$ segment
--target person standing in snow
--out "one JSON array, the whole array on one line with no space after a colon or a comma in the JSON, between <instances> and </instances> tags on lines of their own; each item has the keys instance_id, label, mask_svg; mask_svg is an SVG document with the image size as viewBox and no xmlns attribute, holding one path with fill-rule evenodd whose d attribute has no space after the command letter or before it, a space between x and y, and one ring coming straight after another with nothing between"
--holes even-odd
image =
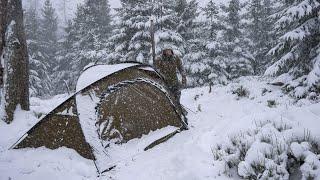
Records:
<instances>
[{"instance_id":1,"label":"person standing in snow","mask_svg":"<svg viewBox=\"0 0 320 180\"><path fill-rule=\"evenodd\" d=\"M177 102L180 104L181 91L181 87L178 80L177 71L181 74L182 78L182 86L186 87L186 76L182 63L181 59L175 55L174 54L172 49L164 49L161 55L162 56L157 57L154 64L156 70L163 76L166 83L169 89L174 96Z\"/></svg>"}]
</instances>

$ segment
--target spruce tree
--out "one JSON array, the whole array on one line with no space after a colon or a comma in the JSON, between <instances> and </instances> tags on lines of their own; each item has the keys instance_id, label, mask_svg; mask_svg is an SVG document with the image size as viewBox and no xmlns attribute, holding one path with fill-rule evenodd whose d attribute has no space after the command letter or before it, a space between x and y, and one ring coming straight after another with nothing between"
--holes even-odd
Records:
<instances>
[{"instance_id":1,"label":"spruce tree","mask_svg":"<svg viewBox=\"0 0 320 180\"><path fill-rule=\"evenodd\" d=\"M199 32L203 26L201 26L201 23L195 21L199 16L200 12L199 11L199 7L198 3L194 0L193 0L189 2L185 0L177 0L175 6L175 11L179 20L178 26L177 27L177 31L181 36L183 39L184 48L186 53L183 58L185 62L190 60L191 56L192 58L192 52L197 53L198 49L196 43L200 46L200 42L196 42L202 38L198 38ZM184 58L186 57L190 57L188 59Z\"/></svg>"},{"instance_id":2,"label":"spruce tree","mask_svg":"<svg viewBox=\"0 0 320 180\"><path fill-rule=\"evenodd\" d=\"M270 50L270 54L274 55L273 64L266 70L265 75L279 76L280 80L286 84L285 87L286 91L290 92L293 96L300 98L306 97L311 92L311 96L319 94L320 82L320 24L319 14L320 4L317 0L294 0L286 2L281 10L273 15L276 19L276 33L281 35L276 45Z\"/></svg>"},{"instance_id":3,"label":"spruce tree","mask_svg":"<svg viewBox=\"0 0 320 180\"><path fill-rule=\"evenodd\" d=\"M49 64L50 68L51 69L56 66L56 64L55 57L58 50L57 47L58 38L57 37L58 23L58 19L55 12L55 9L53 8L50 0L46 0L42 9L41 8L40 29L40 42L43 53L45 57L44 57L47 64ZM52 74L52 71L48 73Z\"/></svg>"},{"instance_id":4,"label":"spruce tree","mask_svg":"<svg viewBox=\"0 0 320 180\"><path fill-rule=\"evenodd\" d=\"M214 59L218 57L218 55L223 55L223 54L219 48L218 44L219 40L218 33L221 32L223 27L221 21L219 21L220 17L219 16L219 9L213 0L210 0L203 9L202 8L205 18L205 24L203 29L201 33L205 37L206 47L207 57ZM221 64L225 64L223 63L221 62Z\"/></svg>"},{"instance_id":5,"label":"spruce tree","mask_svg":"<svg viewBox=\"0 0 320 180\"><path fill-rule=\"evenodd\" d=\"M168 48L173 49L176 55L180 56L178 57L183 57L185 53L185 42L182 36L177 30L180 22L180 17L179 19L178 14L175 10L175 1L173 0L162 0L160 1L156 1L152 3L154 3L153 14L156 18L156 44L156 54L160 54L163 49Z\"/></svg>"},{"instance_id":6,"label":"spruce tree","mask_svg":"<svg viewBox=\"0 0 320 180\"><path fill-rule=\"evenodd\" d=\"M209 34L208 38L212 40L216 38L217 33L219 29L219 25L217 21L219 16L218 17L219 12L219 8L218 7L213 0L210 0L202 10L206 18L206 25L205 32L202 33L208 32L207 33L209 32Z\"/></svg>"},{"instance_id":7,"label":"spruce tree","mask_svg":"<svg viewBox=\"0 0 320 180\"><path fill-rule=\"evenodd\" d=\"M71 71L73 70L70 62L72 62L75 57L77 52L74 52L72 46L75 41L75 38L71 32L73 27L73 23L70 19L67 23L66 27L64 30L66 34L63 41L59 43L59 50L56 58L58 66L55 69L53 83L56 88L55 89L55 93L58 94L66 93L66 92L70 93L71 89L74 85L75 78L72 76L76 75Z\"/></svg>"},{"instance_id":8,"label":"spruce tree","mask_svg":"<svg viewBox=\"0 0 320 180\"><path fill-rule=\"evenodd\" d=\"M36 8L31 6L25 14L25 26L27 42L29 58L30 70L30 79L29 77L30 85L30 90L31 88L30 95L33 96L45 96L50 94L51 87L50 78L48 73L50 67L45 58L43 54L39 34L40 34L39 25L39 18L37 14Z\"/></svg>"},{"instance_id":9,"label":"spruce tree","mask_svg":"<svg viewBox=\"0 0 320 180\"><path fill-rule=\"evenodd\" d=\"M151 34L150 29L153 6L152 2L149 0L128 1L122 0L121 3L121 8L117 9L117 13L120 18L120 21L117 25L117 27L113 34L114 34L109 40L110 47L114 50L109 57L111 62L128 61L135 61L142 62L147 64L150 62L152 54L151 53Z\"/></svg>"},{"instance_id":10,"label":"spruce tree","mask_svg":"<svg viewBox=\"0 0 320 180\"><path fill-rule=\"evenodd\" d=\"M61 83L68 84L70 89L74 89L78 77L87 65L98 62L106 62L109 51L107 49L108 39L111 33L112 28L111 23L112 19L110 13L110 8L108 0L86 0L83 4L79 5L74 19L72 23L69 22L66 31L66 36L63 43L60 45L64 48L59 52L58 59L59 65L55 68L63 72L56 72L54 76L59 77L55 82L61 84ZM70 64L67 67L66 64Z\"/></svg>"},{"instance_id":11,"label":"spruce tree","mask_svg":"<svg viewBox=\"0 0 320 180\"><path fill-rule=\"evenodd\" d=\"M117 13L120 18L119 22L117 23L117 27L114 31L113 35L109 40L108 46L113 49L109 56L109 62L115 63L121 61L138 61L146 63L149 63L151 59L151 33L150 31L151 19L154 19L155 29L156 53L159 55L164 48L172 48L176 54L181 57L184 55L185 49L185 41L178 31L178 27L180 20L178 14L175 10L176 5L175 1L171 0L154 1L148 0L141 0L137 1L129 0L122 0L121 3L122 4L121 8L117 9Z\"/></svg>"},{"instance_id":12,"label":"spruce tree","mask_svg":"<svg viewBox=\"0 0 320 180\"><path fill-rule=\"evenodd\" d=\"M188 86L192 87L206 85L210 84L211 80L210 75L212 71L210 64L210 58L208 58L206 48L206 36L202 33L204 29L204 23L202 22L198 22L194 24L196 25L196 26L194 30L194 34L192 38L188 41L188 53L186 53L186 54L183 59L184 59L187 71L186 70L188 77Z\"/></svg>"},{"instance_id":13,"label":"spruce tree","mask_svg":"<svg viewBox=\"0 0 320 180\"><path fill-rule=\"evenodd\" d=\"M134 1L134 7L135 7L132 11L132 16L126 21L129 22L128 27L133 33L131 38L129 42L128 51L128 52L125 57L125 60L142 62L148 64L151 59L151 48L152 44L151 43L150 20L152 9L152 7L149 0L144 0Z\"/></svg>"},{"instance_id":14,"label":"spruce tree","mask_svg":"<svg viewBox=\"0 0 320 180\"><path fill-rule=\"evenodd\" d=\"M243 24L241 20L241 8L242 6L239 0L231 0L227 6L221 6L224 15L220 18L220 23L222 24L223 28L222 32L222 36L219 41L220 43L219 48L221 53L218 57L221 61L225 61L227 65L227 69L226 69L229 74L229 78L234 79L232 78L237 78L241 76L252 75L253 73L252 62L253 58L251 54L247 51L246 46L247 48L247 42L244 37L243 28Z\"/></svg>"},{"instance_id":15,"label":"spruce tree","mask_svg":"<svg viewBox=\"0 0 320 180\"><path fill-rule=\"evenodd\" d=\"M208 75L211 71L210 66L205 62L206 54L205 48L206 44L204 33L202 33L204 30L205 24L202 22L195 21L199 14L198 8L198 4L194 1L189 2L182 0L177 2L176 10L180 19L180 24L178 27L178 31L182 36L185 41L186 47L186 53L183 58L185 65L186 71L188 78L188 86L194 87L206 84L208 81Z\"/></svg>"},{"instance_id":16,"label":"spruce tree","mask_svg":"<svg viewBox=\"0 0 320 180\"><path fill-rule=\"evenodd\" d=\"M111 63L117 63L125 61L127 61L127 54L129 51L129 43L131 39L131 38L135 32L131 29L129 28L130 20L132 16L133 11L132 10L135 6L135 1L125 0L121 0L121 7L117 9L116 8L117 14L118 18L119 16L119 21L116 23L115 28L112 33L112 36L108 39L109 43L107 43L107 47L111 50L109 55L108 58L108 62Z\"/></svg>"},{"instance_id":17,"label":"spruce tree","mask_svg":"<svg viewBox=\"0 0 320 180\"><path fill-rule=\"evenodd\" d=\"M194 29L194 33L191 40L188 41L189 47L188 52L184 58L187 63L187 70L190 84L188 85L195 86L210 85L220 83L225 83L227 80L227 76L225 63L220 59L218 57L219 52L217 40L217 33L221 28L217 21L218 19L218 8L213 1L209 1L203 9L204 17L205 17L204 21L199 21L195 23Z\"/></svg>"},{"instance_id":18,"label":"spruce tree","mask_svg":"<svg viewBox=\"0 0 320 180\"><path fill-rule=\"evenodd\" d=\"M275 40L273 32L273 25L274 21L269 17L273 14L273 9L271 0L250 0L248 3L248 8L247 19L248 23L247 28L247 37L250 41L249 47L254 59L252 62L252 64L255 74L261 74L265 69L270 60L270 56L267 56L268 51L272 48Z\"/></svg>"},{"instance_id":19,"label":"spruce tree","mask_svg":"<svg viewBox=\"0 0 320 180\"><path fill-rule=\"evenodd\" d=\"M195 21L198 16L199 18L199 6L197 1L195 0L193 0L189 2L186 0L177 0L175 6L175 11L180 22L179 23L177 28L177 32L182 36L185 41L189 41L188 40L193 38L194 31L193 30L195 26Z\"/></svg>"},{"instance_id":20,"label":"spruce tree","mask_svg":"<svg viewBox=\"0 0 320 180\"><path fill-rule=\"evenodd\" d=\"M41 79L41 87L42 87L37 95L44 96L48 96L54 94L53 84L51 79L54 73L54 69L57 65L56 57L58 49L58 40L57 36L58 24L58 20L54 8L53 8L50 0L46 0L41 10L39 22L39 29L35 30L38 31L36 36L37 36L35 40L37 41L36 45L33 45L30 50L32 58L32 63L37 63L32 65L34 69L35 68L40 68L36 70ZM34 37L29 37L32 38Z\"/></svg>"}]
</instances>

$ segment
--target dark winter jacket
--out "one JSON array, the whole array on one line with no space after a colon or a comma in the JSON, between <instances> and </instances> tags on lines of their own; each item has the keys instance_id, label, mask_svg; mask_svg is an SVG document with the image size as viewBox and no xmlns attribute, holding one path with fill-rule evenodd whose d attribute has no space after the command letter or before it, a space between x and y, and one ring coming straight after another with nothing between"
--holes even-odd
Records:
<instances>
[{"instance_id":1,"label":"dark winter jacket","mask_svg":"<svg viewBox=\"0 0 320 180\"><path fill-rule=\"evenodd\" d=\"M4 68L0 67L0 88L3 84L3 74Z\"/></svg>"},{"instance_id":2,"label":"dark winter jacket","mask_svg":"<svg viewBox=\"0 0 320 180\"><path fill-rule=\"evenodd\" d=\"M168 57L168 56L163 55L157 58L156 57L155 63L154 65L157 71L164 77L166 82L169 87L178 87L179 85L179 83L177 75L177 72L178 70L183 77L185 76L185 72L180 58L174 55Z\"/></svg>"}]
</instances>

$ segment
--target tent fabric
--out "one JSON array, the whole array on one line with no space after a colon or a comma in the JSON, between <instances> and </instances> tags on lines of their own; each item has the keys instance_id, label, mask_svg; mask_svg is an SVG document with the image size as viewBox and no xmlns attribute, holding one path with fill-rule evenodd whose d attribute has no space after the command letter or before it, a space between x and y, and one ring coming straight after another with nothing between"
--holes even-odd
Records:
<instances>
[{"instance_id":1,"label":"tent fabric","mask_svg":"<svg viewBox=\"0 0 320 180\"><path fill-rule=\"evenodd\" d=\"M140 138L154 131L171 127L178 129L185 125L182 119L182 114L179 110L172 95L167 89L162 77L151 66L135 63L126 63L115 65L96 65L85 70L79 78L77 86L77 92L42 119L32 128L27 133L13 148L39 147L44 146L51 149L56 149L63 146L74 149L82 156L96 161L99 167L105 167L108 160L107 155L110 144L123 144L137 138Z\"/></svg>"},{"instance_id":2,"label":"tent fabric","mask_svg":"<svg viewBox=\"0 0 320 180\"><path fill-rule=\"evenodd\" d=\"M70 148L76 150L79 154L85 158L94 160L95 158L92 151L90 145L86 141L82 130L80 125L78 116L76 114L75 100L73 96L43 118L33 127L29 130L23 139L14 146L15 149L26 148L36 148L44 146L50 149L57 149L61 147L65 147Z\"/></svg>"}]
</instances>

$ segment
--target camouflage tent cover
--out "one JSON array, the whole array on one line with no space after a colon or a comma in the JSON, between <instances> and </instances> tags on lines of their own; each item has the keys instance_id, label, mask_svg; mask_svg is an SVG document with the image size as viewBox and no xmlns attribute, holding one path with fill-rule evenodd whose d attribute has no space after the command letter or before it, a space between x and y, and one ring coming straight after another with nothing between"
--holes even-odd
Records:
<instances>
[{"instance_id":1,"label":"camouflage tent cover","mask_svg":"<svg viewBox=\"0 0 320 180\"><path fill-rule=\"evenodd\" d=\"M76 89L76 93L72 95L64 102L43 118L33 127L13 146L14 148L39 147L44 146L51 149L56 149L64 146L75 150L83 157L94 160L97 166L100 170L109 166L111 162L115 161L119 158L125 156L130 157L157 139L161 138L169 133L186 126L179 109L177 103L166 87L162 77L150 66L137 63L125 63L114 65L95 65L85 70L79 78ZM140 141L135 141L138 137Z\"/></svg>"}]
</instances>

